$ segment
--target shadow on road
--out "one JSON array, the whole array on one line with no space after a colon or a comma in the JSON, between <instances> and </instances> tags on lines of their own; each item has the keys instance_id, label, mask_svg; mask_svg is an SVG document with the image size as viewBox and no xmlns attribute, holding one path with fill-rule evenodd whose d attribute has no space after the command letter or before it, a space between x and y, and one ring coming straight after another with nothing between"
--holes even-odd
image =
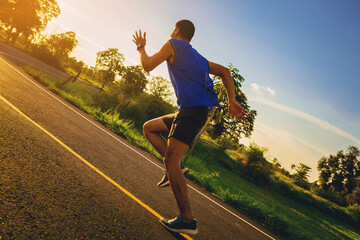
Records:
<instances>
[{"instance_id":1,"label":"shadow on road","mask_svg":"<svg viewBox=\"0 0 360 240\"><path fill-rule=\"evenodd\" d=\"M166 228L163 229L167 230L175 239L181 240L185 240L187 239L178 233L174 232L173 232L170 230Z\"/></svg>"}]
</instances>

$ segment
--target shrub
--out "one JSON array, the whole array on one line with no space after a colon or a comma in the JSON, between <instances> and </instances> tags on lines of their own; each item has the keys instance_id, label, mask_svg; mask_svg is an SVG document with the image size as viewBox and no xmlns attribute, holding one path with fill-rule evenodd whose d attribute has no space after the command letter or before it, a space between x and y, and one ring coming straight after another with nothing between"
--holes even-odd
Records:
<instances>
[{"instance_id":1,"label":"shrub","mask_svg":"<svg viewBox=\"0 0 360 240\"><path fill-rule=\"evenodd\" d=\"M234 150L238 149L241 145L240 144L233 141L227 137L222 135L222 136L219 137L215 139L215 143L219 146L220 149L225 150L229 149Z\"/></svg>"},{"instance_id":2,"label":"shrub","mask_svg":"<svg viewBox=\"0 0 360 240\"><path fill-rule=\"evenodd\" d=\"M254 144L250 144L250 146L246 149L244 153L245 157L242 161L242 165L243 165L247 173L254 179L256 183L264 185L268 185L271 181L270 177L273 173L273 169L271 164L266 160L264 156L264 151L265 153L266 149L262 149L256 145Z\"/></svg>"},{"instance_id":3,"label":"shrub","mask_svg":"<svg viewBox=\"0 0 360 240\"><path fill-rule=\"evenodd\" d=\"M356 204L348 207L346 208L348 209L350 214L354 220L360 224L360 205Z\"/></svg>"},{"instance_id":4,"label":"shrub","mask_svg":"<svg viewBox=\"0 0 360 240\"><path fill-rule=\"evenodd\" d=\"M352 192L352 193L346 195L345 198L347 204L350 205L360 204L360 187L356 187Z\"/></svg>"},{"instance_id":5,"label":"shrub","mask_svg":"<svg viewBox=\"0 0 360 240\"><path fill-rule=\"evenodd\" d=\"M63 70L62 67L62 65L60 61L56 56L51 53L45 45L41 44L42 45L34 45L31 50L32 56L52 66L61 70Z\"/></svg>"},{"instance_id":6,"label":"shrub","mask_svg":"<svg viewBox=\"0 0 360 240\"><path fill-rule=\"evenodd\" d=\"M142 129L142 126L147 120L162 116L174 112L174 108L169 104L165 102L160 98L155 96L144 93L138 96L134 99L127 105L121 106L119 110L123 117L130 118L133 120L135 125L137 129Z\"/></svg>"},{"instance_id":7,"label":"shrub","mask_svg":"<svg viewBox=\"0 0 360 240\"><path fill-rule=\"evenodd\" d=\"M330 190L332 189L325 190L322 188L316 188L318 189L313 189L312 192L317 195L334 203L341 206L346 206L346 203L344 199L341 195L342 194L332 191Z\"/></svg>"},{"instance_id":8,"label":"shrub","mask_svg":"<svg viewBox=\"0 0 360 240\"><path fill-rule=\"evenodd\" d=\"M117 96L112 94L107 94L109 93L103 91L99 93L95 95L94 95L93 99L94 105L95 107L99 107L102 111L107 111L116 107L118 103L118 98Z\"/></svg>"}]
</instances>

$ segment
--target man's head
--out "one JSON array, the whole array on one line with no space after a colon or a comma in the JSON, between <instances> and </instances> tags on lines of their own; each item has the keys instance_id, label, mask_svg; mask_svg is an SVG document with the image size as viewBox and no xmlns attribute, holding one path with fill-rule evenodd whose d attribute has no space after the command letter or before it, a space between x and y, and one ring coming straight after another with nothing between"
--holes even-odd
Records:
<instances>
[{"instance_id":1,"label":"man's head","mask_svg":"<svg viewBox=\"0 0 360 240\"><path fill-rule=\"evenodd\" d=\"M182 38L190 42L193 36L195 31L195 27L193 23L191 21L187 20L181 20L177 22L170 36L173 38L181 37Z\"/></svg>"}]
</instances>

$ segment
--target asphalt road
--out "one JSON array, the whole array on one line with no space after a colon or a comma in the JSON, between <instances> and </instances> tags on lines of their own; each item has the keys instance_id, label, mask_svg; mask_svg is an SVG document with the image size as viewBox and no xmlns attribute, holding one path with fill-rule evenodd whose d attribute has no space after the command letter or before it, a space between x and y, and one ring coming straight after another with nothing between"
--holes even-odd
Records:
<instances>
[{"instance_id":1,"label":"asphalt road","mask_svg":"<svg viewBox=\"0 0 360 240\"><path fill-rule=\"evenodd\" d=\"M156 185L163 175L161 162L146 152L133 146L95 121L89 116L38 84L11 61L15 58L24 57L11 48L5 49L0 44L0 52L5 52L10 55L0 54L0 239L183 239L188 237L169 232L160 225L158 217L142 206L118 187L124 188L158 214L167 218L173 218L178 211L170 188L158 189ZM192 182L188 180L190 197L194 214L198 222L199 233L191 238L196 239L264 239L279 238L258 224L215 198ZM81 160L87 160L98 172ZM53 68L42 65L51 73ZM27 61L31 61L31 57L27 56Z\"/></svg>"}]
</instances>

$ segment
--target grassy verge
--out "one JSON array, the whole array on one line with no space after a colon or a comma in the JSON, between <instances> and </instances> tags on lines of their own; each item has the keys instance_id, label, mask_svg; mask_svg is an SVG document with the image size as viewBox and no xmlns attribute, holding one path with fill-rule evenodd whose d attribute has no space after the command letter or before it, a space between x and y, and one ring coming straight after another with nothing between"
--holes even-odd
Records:
<instances>
[{"instance_id":1,"label":"grassy verge","mask_svg":"<svg viewBox=\"0 0 360 240\"><path fill-rule=\"evenodd\" d=\"M296 197L287 197L273 189L262 187L250 181L245 172L238 163L222 150L206 144L199 141L191 155L187 158L185 165L190 168L189 177L204 187L216 196L257 221L275 233L287 239L360 239L360 230L338 219L327 212L330 208L319 209L319 205L297 200ZM62 81L46 74L29 66L23 66L24 70L52 91L57 93L69 102L86 112L113 131L126 138L129 142L150 152L160 159L160 157L139 131L134 126L130 119L122 119L118 114L112 115L95 107L95 99L100 95L88 87L78 83L74 83L61 86Z\"/></svg>"}]
</instances>

